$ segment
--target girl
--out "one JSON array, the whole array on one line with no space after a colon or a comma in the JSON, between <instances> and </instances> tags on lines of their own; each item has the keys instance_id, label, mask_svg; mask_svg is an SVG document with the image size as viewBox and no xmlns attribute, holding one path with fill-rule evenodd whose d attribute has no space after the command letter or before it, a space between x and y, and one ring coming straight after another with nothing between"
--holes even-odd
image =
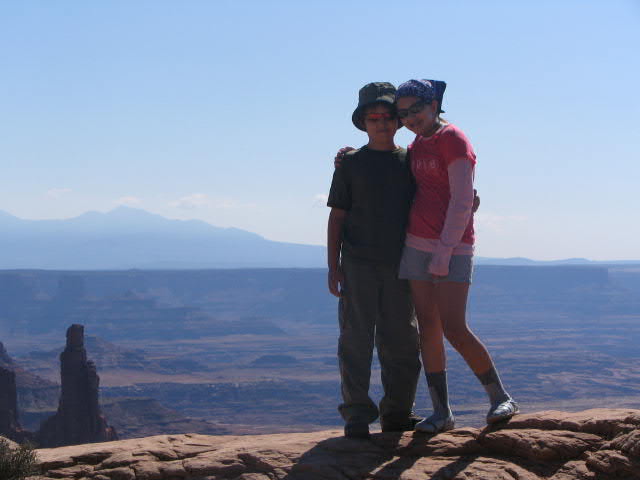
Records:
<instances>
[{"instance_id":1,"label":"girl","mask_svg":"<svg viewBox=\"0 0 640 480\"><path fill-rule=\"evenodd\" d=\"M402 124L417 135L409 148L412 171L415 177L417 189L411 211L405 246L400 266L399 277L409 279L420 330L422 357L434 411L432 415L416 425L416 430L434 434L454 428L454 417L449 405L443 335L462 356L481 382L488 394L491 406L487 416L487 423L493 423L510 418L518 412L518 406L504 389L492 360L486 348L468 327L465 316L468 292L471 281L474 235L472 210L473 202L473 178L476 159L472 146L461 130L440 118L442 97L446 86L445 82L426 80L410 80L399 86L396 95L397 112Z\"/></svg>"}]
</instances>

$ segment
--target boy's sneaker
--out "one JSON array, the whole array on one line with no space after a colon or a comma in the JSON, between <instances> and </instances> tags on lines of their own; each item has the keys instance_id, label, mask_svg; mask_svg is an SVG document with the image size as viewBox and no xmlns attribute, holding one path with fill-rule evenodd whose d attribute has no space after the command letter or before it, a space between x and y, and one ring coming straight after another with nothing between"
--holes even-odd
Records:
<instances>
[{"instance_id":1,"label":"boy's sneaker","mask_svg":"<svg viewBox=\"0 0 640 480\"><path fill-rule=\"evenodd\" d=\"M490 409L487 415L486 420L488 424L492 424L508 420L519 412L519 406L513 399L509 398L509 399Z\"/></svg>"},{"instance_id":2,"label":"boy's sneaker","mask_svg":"<svg viewBox=\"0 0 640 480\"><path fill-rule=\"evenodd\" d=\"M366 439L370 438L369 427L368 423L356 420L354 421L349 421L345 424L344 431L344 435L346 438L357 439Z\"/></svg>"},{"instance_id":3,"label":"boy's sneaker","mask_svg":"<svg viewBox=\"0 0 640 480\"><path fill-rule=\"evenodd\" d=\"M415 425L422 421L422 417L419 416L412 412L408 417L398 418L382 418L380 423L381 423L382 432L397 432L414 431Z\"/></svg>"}]
</instances>

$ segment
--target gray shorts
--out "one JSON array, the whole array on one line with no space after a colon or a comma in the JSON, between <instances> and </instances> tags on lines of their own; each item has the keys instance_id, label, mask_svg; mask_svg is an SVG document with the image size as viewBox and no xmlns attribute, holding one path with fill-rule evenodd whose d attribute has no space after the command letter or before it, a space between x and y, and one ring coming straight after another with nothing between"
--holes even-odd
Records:
<instances>
[{"instance_id":1,"label":"gray shorts","mask_svg":"<svg viewBox=\"0 0 640 480\"><path fill-rule=\"evenodd\" d=\"M473 255L452 255L449 265L449 273L446 277L440 278L433 277L428 271L429 265L433 256L432 252L425 252L405 245L403 252L399 268L399 278L403 279L428 281L436 283L445 282L452 282L471 283L473 267Z\"/></svg>"}]
</instances>

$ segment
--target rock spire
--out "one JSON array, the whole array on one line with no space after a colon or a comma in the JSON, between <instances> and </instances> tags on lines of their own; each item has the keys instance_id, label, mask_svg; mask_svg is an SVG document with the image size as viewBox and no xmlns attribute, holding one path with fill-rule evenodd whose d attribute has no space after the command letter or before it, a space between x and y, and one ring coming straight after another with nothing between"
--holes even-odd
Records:
<instances>
[{"instance_id":1,"label":"rock spire","mask_svg":"<svg viewBox=\"0 0 640 480\"><path fill-rule=\"evenodd\" d=\"M40 445L48 447L108 441L117 439L114 429L108 426L99 406L99 378L96 372L95 364L87 359L87 355L84 345L84 326L75 324L68 328L66 347L60 356L61 370L61 395L57 413L45 421L37 435Z\"/></svg>"}]
</instances>

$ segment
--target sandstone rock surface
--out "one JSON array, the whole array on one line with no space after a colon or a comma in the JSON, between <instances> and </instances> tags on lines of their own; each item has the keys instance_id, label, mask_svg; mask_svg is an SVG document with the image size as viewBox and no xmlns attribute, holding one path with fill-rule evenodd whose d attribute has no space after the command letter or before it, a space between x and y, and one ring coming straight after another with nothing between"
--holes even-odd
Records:
<instances>
[{"instance_id":1,"label":"sandstone rock surface","mask_svg":"<svg viewBox=\"0 0 640 480\"><path fill-rule=\"evenodd\" d=\"M640 410L594 409L576 413L549 411L517 416L506 424L486 429L464 428L432 436L413 433L374 433L370 440L352 440L344 438L341 430L308 433L244 436L167 435L105 443L38 450L41 479L152 480L351 480L360 479L537 480L607 480L620 479L640 480Z\"/></svg>"}]
</instances>

